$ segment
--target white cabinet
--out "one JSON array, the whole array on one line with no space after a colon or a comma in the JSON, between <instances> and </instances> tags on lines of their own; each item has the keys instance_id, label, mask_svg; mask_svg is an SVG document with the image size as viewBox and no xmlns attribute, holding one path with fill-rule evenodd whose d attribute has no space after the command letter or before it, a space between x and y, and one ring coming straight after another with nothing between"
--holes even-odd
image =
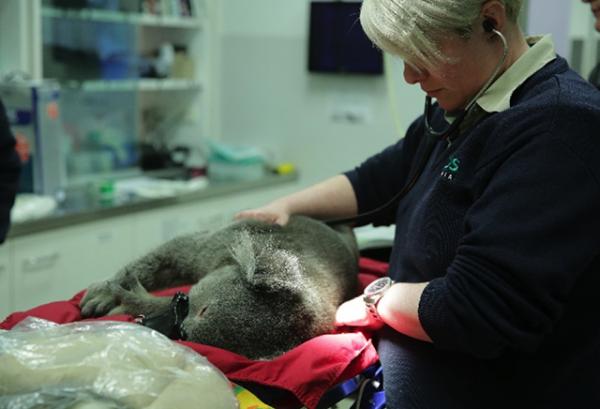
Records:
<instances>
[{"instance_id":1,"label":"white cabinet","mask_svg":"<svg viewBox=\"0 0 600 409\"><path fill-rule=\"evenodd\" d=\"M67 299L93 282L105 279L113 275L117 269L126 263L131 258L131 224L124 218L115 218L103 223L87 223L76 226L30 235L15 239L11 243L14 254L14 296L13 309L18 310L26 309L48 302Z\"/></svg>"},{"instance_id":2,"label":"white cabinet","mask_svg":"<svg viewBox=\"0 0 600 409\"><path fill-rule=\"evenodd\" d=\"M262 188L249 192L222 195L100 220L9 239L0 249L0 316L14 311L28 309L44 303L68 299L94 282L110 278L127 263L142 255L175 236L195 231L210 230L223 226L231 220L235 212L245 208L256 207L284 194L294 188L288 185L270 188Z\"/></svg>"},{"instance_id":3,"label":"white cabinet","mask_svg":"<svg viewBox=\"0 0 600 409\"><path fill-rule=\"evenodd\" d=\"M174 237L178 234L182 220L171 208L165 208L138 213L132 217L134 226L133 254L135 258L139 257L168 240Z\"/></svg>"},{"instance_id":4,"label":"white cabinet","mask_svg":"<svg viewBox=\"0 0 600 409\"><path fill-rule=\"evenodd\" d=\"M220 198L204 200L189 204L182 204L161 209L139 213L134 218L134 253L137 258L163 243L179 235L197 231L210 230L221 226L232 219L232 213L227 210L231 199Z\"/></svg>"},{"instance_id":5,"label":"white cabinet","mask_svg":"<svg viewBox=\"0 0 600 409\"><path fill-rule=\"evenodd\" d=\"M69 282L69 278L75 269L74 263L83 255L85 249L82 245L82 240L78 237L73 237L82 233L82 228L76 228L37 234L14 240L11 244L14 250L14 310L24 310L45 303L69 298L75 291L73 284ZM78 268L86 268L88 263L78 264Z\"/></svg>"},{"instance_id":6,"label":"white cabinet","mask_svg":"<svg viewBox=\"0 0 600 409\"><path fill-rule=\"evenodd\" d=\"M90 283L107 279L111 277L122 267L132 259L133 239L133 226L131 222L131 218L125 216L88 224L86 232L82 237L87 254L82 256L82 261L92 262L89 269L78 272L77 277L77 288L80 289L86 288Z\"/></svg>"},{"instance_id":7,"label":"white cabinet","mask_svg":"<svg viewBox=\"0 0 600 409\"><path fill-rule=\"evenodd\" d=\"M200 231L209 231L223 226L231 221L235 213L241 210L257 207L293 191L296 187L284 186L286 187L263 188L250 191L204 199L199 201L139 213L134 216L134 254L137 258L168 240L182 234Z\"/></svg>"},{"instance_id":8,"label":"white cabinet","mask_svg":"<svg viewBox=\"0 0 600 409\"><path fill-rule=\"evenodd\" d=\"M0 246L0 321L7 315L12 312L10 308L12 305L12 298L10 268L9 252L6 244Z\"/></svg>"}]
</instances>

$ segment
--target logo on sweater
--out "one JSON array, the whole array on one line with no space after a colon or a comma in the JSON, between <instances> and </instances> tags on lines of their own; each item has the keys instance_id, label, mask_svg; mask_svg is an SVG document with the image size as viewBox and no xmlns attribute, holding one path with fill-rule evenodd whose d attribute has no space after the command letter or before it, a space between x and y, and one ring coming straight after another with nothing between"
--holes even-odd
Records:
<instances>
[{"instance_id":1,"label":"logo on sweater","mask_svg":"<svg viewBox=\"0 0 600 409\"><path fill-rule=\"evenodd\" d=\"M443 168L440 176L448 180L453 180L459 170L460 166L460 159L459 159L455 157L450 157L448 162Z\"/></svg>"}]
</instances>

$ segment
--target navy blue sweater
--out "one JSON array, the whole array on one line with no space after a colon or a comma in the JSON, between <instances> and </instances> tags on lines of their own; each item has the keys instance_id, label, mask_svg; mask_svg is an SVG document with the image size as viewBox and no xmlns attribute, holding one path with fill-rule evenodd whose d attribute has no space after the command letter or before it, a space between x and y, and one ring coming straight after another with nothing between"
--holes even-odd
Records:
<instances>
[{"instance_id":1,"label":"navy blue sweater","mask_svg":"<svg viewBox=\"0 0 600 409\"><path fill-rule=\"evenodd\" d=\"M389 275L398 282L429 282L419 304L419 319L434 344L414 340L387 328L382 331L379 343L389 409L428 408L600 408L600 93L570 69L564 59L557 58L528 79L512 96L510 109L487 116L457 137L450 149L440 140L416 185L396 209L374 219L376 224L397 224ZM372 209L391 198L404 184L412 157L424 131L422 117L411 125L405 138L346 173L355 191L360 213ZM441 108L436 110L434 125L444 127Z\"/></svg>"},{"instance_id":2,"label":"navy blue sweater","mask_svg":"<svg viewBox=\"0 0 600 409\"><path fill-rule=\"evenodd\" d=\"M10 223L10 211L13 205L18 186L21 165L20 160L15 150L15 139L10 129L4 106L0 100L0 243L4 242Z\"/></svg>"},{"instance_id":3,"label":"navy blue sweater","mask_svg":"<svg viewBox=\"0 0 600 409\"><path fill-rule=\"evenodd\" d=\"M595 67L590 74L588 79L594 86L600 90L600 63L595 66Z\"/></svg>"}]
</instances>

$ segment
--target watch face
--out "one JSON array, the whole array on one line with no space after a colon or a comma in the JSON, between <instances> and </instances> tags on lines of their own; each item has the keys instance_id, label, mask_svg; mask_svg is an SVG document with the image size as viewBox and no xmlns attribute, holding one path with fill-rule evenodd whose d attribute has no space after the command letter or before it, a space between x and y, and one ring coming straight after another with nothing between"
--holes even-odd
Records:
<instances>
[{"instance_id":1,"label":"watch face","mask_svg":"<svg viewBox=\"0 0 600 409\"><path fill-rule=\"evenodd\" d=\"M378 293L387 288L391 285L392 281L389 277L383 277L374 281L366 287L365 291L365 295L370 295Z\"/></svg>"}]
</instances>

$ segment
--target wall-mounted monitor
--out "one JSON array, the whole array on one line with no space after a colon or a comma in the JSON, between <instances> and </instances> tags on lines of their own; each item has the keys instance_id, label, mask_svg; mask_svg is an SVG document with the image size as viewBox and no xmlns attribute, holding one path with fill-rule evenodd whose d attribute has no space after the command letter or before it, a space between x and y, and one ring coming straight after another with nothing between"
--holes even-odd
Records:
<instances>
[{"instance_id":1,"label":"wall-mounted monitor","mask_svg":"<svg viewBox=\"0 0 600 409\"><path fill-rule=\"evenodd\" d=\"M380 50L374 46L363 31L359 21L361 2L327 1L312 1L310 7L309 48L308 53L309 57L308 66L310 72L321 73L341 73L378 75L383 73L383 56Z\"/></svg>"}]
</instances>

